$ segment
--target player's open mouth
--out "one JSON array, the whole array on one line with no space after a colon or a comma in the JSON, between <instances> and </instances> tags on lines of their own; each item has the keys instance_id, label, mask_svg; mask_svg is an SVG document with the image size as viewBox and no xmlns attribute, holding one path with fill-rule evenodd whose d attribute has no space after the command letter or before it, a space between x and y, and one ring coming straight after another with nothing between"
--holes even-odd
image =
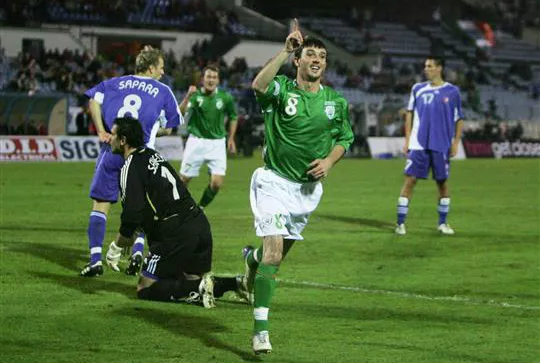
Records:
<instances>
[{"instance_id":1,"label":"player's open mouth","mask_svg":"<svg viewBox=\"0 0 540 363\"><path fill-rule=\"evenodd\" d=\"M310 69L315 72L319 71L320 69L320 67L318 66L311 66Z\"/></svg>"}]
</instances>

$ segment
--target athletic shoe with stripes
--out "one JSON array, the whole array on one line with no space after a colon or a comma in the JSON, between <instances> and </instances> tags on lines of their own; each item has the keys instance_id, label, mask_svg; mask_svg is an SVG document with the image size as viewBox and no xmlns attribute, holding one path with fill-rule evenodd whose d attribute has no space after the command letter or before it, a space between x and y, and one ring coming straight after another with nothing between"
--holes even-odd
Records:
<instances>
[{"instance_id":1,"label":"athletic shoe with stripes","mask_svg":"<svg viewBox=\"0 0 540 363\"><path fill-rule=\"evenodd\" d=\"M99 261L98 262L92 265L88 264L80 271L79 276L84 277L94 277L99 276L103 274L103 268L102 263L103 262Z\"/></svg>"},{"instance_id":2,"label":"athletic shoe with stripes","mask_svg":"<svg viewBox=\"0 0 540 363\"><path fill-rule=\"evenodd\" d=\"M202 304L204 308L215 308L215 300L213 290L214 292L214 285L213 276L211 272L209 272L203 275L199 287L199 296L200 294Z\"/></svg>"},{"instance_id":3,"label":"athletic shoe with stripes","mask_svg":"<svg viewBox=\"0 0 540 363\"><path fill-rule=\"evenodd\" d=\"M271 352L272 350L272 346L270 342L269 335L268 331L263 331L256 333L252 338L252 347L255 354L259 354L264 353L266 354Z\"/></svg>"},{"instance_id":4,"label":"athletic shoe with stripes","mask_svg":"<svg viewBox=\"0 0 540 363\"><path fill-rule=\"evenodd\" d=\"M130 257L129 259L129 263L125 270L125 274L128 275L133 275L133 276L137 275L140 271L143 259L141 254L140 253L136 253L136 254Z\"/></svg>"}]
</instances>

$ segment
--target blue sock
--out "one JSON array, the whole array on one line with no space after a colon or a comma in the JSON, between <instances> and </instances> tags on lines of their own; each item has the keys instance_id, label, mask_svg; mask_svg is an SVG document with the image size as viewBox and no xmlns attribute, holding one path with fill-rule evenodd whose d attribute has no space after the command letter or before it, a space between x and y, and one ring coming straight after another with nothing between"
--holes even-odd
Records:
<instances>
[{"instance_id":1,"label":"blue sock","mask_svg":"<svg viewBox=\"0 0 540 363\"><path fill-rule=\"evenodd\" d=\"M132 247L131 254L133 257L136 253L137 254L143 255L145 238L145 234L143 233L139 233Z\"/></svg>"},{"instance_id":2,"label":"blue sock","mask_svg":"<svg viewBox=\"0 0 540 363\"><path fill-rule=\"evenodd\" d=\"M87 232L88 236L90 253L90 264L93 265L96 263L101 261L102 248L105 235L105 230L106 226L107 218L106 214L98 211L92 211L90 215L89 223Z\"/></svg>"},{"instance_id":3,"label":"blue sock","mask_svg":"<svg viewBox=\"0 0 540 363\"><path fill-rule=\"evenodd\" d=\"M404 224L404 223L408 213L408 210L409 198L400 196L398 199L397 212L397 225Z\"/></svg>"},{"instance_id":4,"label":"blue sock","mask_svg":"<svg viewBox=\"0 0 540 363\"><path fill-rule=\"evenodd\" d=\"M440 198L438 206L439 220L439 225L444 224L446 224L447 216L449 212L450 208L450 198Z\"/></svg>"}]
</instances>

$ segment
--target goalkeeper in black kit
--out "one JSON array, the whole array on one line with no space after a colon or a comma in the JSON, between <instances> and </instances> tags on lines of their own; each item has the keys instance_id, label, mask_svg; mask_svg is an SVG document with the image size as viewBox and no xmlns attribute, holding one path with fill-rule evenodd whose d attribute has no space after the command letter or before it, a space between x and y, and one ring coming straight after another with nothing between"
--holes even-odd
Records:
<instances>
[{"instance_id":1,"label":"goalkeeper in black kit","mask_svg":"<svg viewBox=\"0 0 540 363\"><path fill-rule=\"evenodd\" d=\"M144 146L143 131L140 124L137 120L128 117L116 119L112 129L111 146L113 152L123 155L125 162L120 175L122 211L120 231L115 241L111 243L107 252L107 264L112 267L117 267L123 248L131 245L133 235L141 228L146 234L150 251L144 260L137 288L137 296L142 299L158 301L182 301L201 304L206 308L214 307L216 297L220 297L227 291L237 291L240 297L244 296L240 282L241 277L215 277L211 274L212 252L213 243L210 225L205 215L192 198L173 167L157 152Z\"/></svg>"}]
</instances>

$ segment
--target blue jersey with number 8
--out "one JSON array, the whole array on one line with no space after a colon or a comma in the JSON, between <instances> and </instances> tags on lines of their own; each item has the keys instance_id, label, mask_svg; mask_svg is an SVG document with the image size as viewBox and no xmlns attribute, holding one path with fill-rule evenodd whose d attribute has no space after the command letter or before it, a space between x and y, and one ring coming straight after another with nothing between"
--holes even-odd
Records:
<instances>
[{"instance_id":1,"label":"blue jersey with number 8","mask_svg":"<svg viewBox=\"0 0 540 363\"><path fill-rule=\"evenodd\" d=\"M144 140L146 145L153 148L156 135L160 127L160 121L166 120L161 127L170 128L176 127L184 121L179 111L177 102L170 88L166 85L149 77L128 75L109 79L88 90L85 95L97 101L102 107L102 115L106 130L111 131L115 119L119 117L132 117L140 120L144 133Z\"/></svg>"}]
</instances>

